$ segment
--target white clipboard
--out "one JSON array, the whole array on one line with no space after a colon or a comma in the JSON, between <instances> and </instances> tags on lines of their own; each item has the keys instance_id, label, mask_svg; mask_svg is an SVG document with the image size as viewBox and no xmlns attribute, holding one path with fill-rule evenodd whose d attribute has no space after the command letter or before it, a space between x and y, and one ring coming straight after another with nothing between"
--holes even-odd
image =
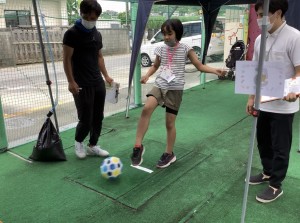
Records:
<instances>
[{"instance_id":1,"label":"white clipboard","mask_svg":"<svg viewBox=\"0 0 300 223\"><path fill-rule=\"evenodd\" d=\"M110 85L108 82L105 82L106 92L106 97L105 101L111 103L116 104L118 101L119 90L120 84L116 82L112 82Z\"/></svg>"},{"instance_id":2,"label":"white clipboard","mask_svg":"<svg viewBox=\"0 0 300 223\"><path fill-rule=\"evenodd\" d=\"M284 87L284 97L288 95L288 94L292 92L296 94L297 97L299 97L300 93L300 77L295 77L297 78L290 78L285 80ZM270 101L279 100L283 100L283 97L279 97L261 96L261 103L270 102Z\"/></svg>"}]
</instances>

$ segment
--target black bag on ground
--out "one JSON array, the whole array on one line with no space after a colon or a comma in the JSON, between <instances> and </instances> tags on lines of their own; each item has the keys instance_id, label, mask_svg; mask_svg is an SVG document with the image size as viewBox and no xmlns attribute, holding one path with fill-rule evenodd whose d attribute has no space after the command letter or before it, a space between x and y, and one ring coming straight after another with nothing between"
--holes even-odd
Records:
<instances>
[{"instance_id":1,"label":"black bag on ground","mask_svg":"<svg viewBox=\"0 0 300 223\"><path fill-rule=\"evenodd\" d=\"M34 146L33 151L30 157L29 158L36 161L65 161L66 157L63 148L62 142L57 131L52 122L50 118L48 117L42 127L39 133L36 145Z\"/></svg>"}]
</instances>

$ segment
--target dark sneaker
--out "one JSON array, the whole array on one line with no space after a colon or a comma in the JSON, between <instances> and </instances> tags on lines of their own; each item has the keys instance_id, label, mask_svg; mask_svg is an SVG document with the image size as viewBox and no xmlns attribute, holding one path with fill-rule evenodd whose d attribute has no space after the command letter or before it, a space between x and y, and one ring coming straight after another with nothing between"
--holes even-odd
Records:
<instances>
[{"instance_id":1,"label":"dark sneaker","mask_svg":"<svg viewBox=\"0 0 300 223\"><path fill-rule=\"evenodd\" d=\"M270 186L268 186L268 188L260 194L256 196L256 200L263 203L267 203L271 202L275 200L283 194L283 190L279 188L279 189L274 188Z\"/></svg>"},{"instance_id":2,"label":"dark sneaker","mask_svg":"<svg viewBox=\"0 0 300 223\"><path fill-rule=\"evenodd\" d=\"M132 165L136 166L141 164L143 162L143 158L142 157L145 151L145 149L143 145L139 148L135 147L134 149L133 147L133 152L131 156L131 159Z\"/></svg>"},{"instance_id":3,"label":"dark sneaker","mask_svg":"<svg viewBox=\"0 0 300 223\"><path fill-rule=\"evenodd\" d=\"M265 182L269 182L269 180L270 176L268 176L262 173L260 173L260 174L252 176L250 176L249 183L251 185L257 185Z\"/></svg>"},{"instance_id":4,"label":"dark sneaker","mask_svg":"<svg viewBox=\"0 0 300 223\"><path fill-rule=\"evenodd\" d=\"M172 154L164 153L162 155L160 159L157 164L158 169L159 168L163 168L167 167L172 163L176 161L176 157L172 151Z\"/></svg>"}]
</instances>

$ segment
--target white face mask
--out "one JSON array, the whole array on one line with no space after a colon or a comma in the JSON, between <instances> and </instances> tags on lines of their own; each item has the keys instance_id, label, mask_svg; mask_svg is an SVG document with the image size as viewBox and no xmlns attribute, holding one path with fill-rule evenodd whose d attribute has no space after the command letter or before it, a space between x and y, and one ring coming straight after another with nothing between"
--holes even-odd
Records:
<instances>
[{"instance_id":1,"label":"white face mask","mask_svg":"<svg viewBox=\"0 0 300 223\"><path fill-rule=\"evenodd\" d=\"M95 27L96 23L96 21L90 21L84 20L82 17L81 21L82 25L87 29L93 29Z\"/></svg>"},{"instance_id":2,"label":"white face mask","mask_svg":"<svg viewBox=\"0 0 300 223\"><path fill-rule=\"evenodd\" d=\"M172 40L168 41L164 41L164 43L170 47L174 47L176 45L177 41L175 40Z\"/></svg>"},{"instance_id":3,"label":"white face mask","mask_svg":"<svg viewBox=\"0 0 300 223\"><path fill-rule=\"evenodd\" d=\"M267 31L270 31L272 28L274 23L270 23L270 19L273 15L274 17L274 14L272 15L269 17L268 17L267 22L266 26L267 24ZM263 18L259 18L261 19L257 19L257 23L259 28L262 30Z\"/></svg>"}]
</instances>

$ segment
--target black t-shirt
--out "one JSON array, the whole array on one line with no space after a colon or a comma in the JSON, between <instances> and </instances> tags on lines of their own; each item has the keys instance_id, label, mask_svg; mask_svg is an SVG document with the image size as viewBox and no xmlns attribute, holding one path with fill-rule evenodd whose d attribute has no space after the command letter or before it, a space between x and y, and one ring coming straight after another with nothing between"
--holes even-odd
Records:
<instances>
[{"instance_id":1,"label":"black t-shirt","mask_svg":"<svg viewBox=\"0 0 300 223\"><path fill-rule=\"evenodd\" d=\"M98 60L99 50L103 47L101 34L95 28L90 32L84 32L79 29L75 26L74 26L69 29L65 32L63 40L63 44L68 46L74 49L72 57L72 66L74 78L77 84L81 87L98 86L103 80L102 76L99 69Z\"/></svg>"}]
</instances>

